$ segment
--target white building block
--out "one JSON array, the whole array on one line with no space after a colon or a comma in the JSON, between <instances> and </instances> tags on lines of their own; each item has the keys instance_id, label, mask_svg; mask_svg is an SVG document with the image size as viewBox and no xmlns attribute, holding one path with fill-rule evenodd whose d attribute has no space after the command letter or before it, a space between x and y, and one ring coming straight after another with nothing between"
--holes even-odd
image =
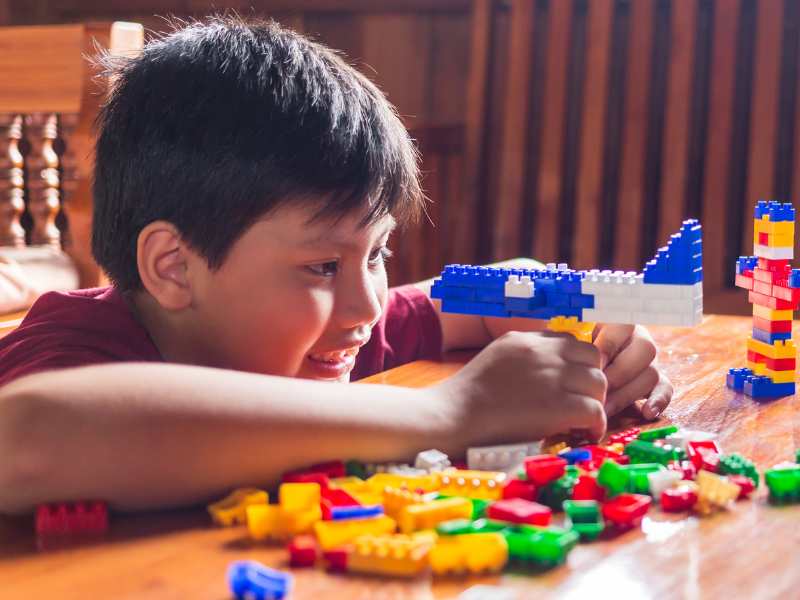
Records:
<instances>
[{"instance_id":1,"label":"white building block","mask_svg":"<svg viewBox=\"0 0 800 600\"><path fill-rule=\"evenodd\" d=\"M669 435L664 439L673 446L679 447L685 452L690 441L715 441L718 436L714 433L696 430L680 429L679 431Z\"/></svg>"},{"instance_id":2,"label":"white building block","mask_svg":"<svg viewBox=\"0 0 800 600\"><path fill-rule=\"evenodd\" d=\"M504 292L506 297L521 298L531 298L535 296L534 285L530 276L522 276L521 278L517 275L510 275L506 282L505 281Z\"/></svg>"},{"instance_id":3,"label":"white building block","mask_svg":"<svg viewBox=\"0 0 800 600\"><path fill-rule=\"evenodd\" d=\"M683 474L677 471L671 470L662 470L660 471L652 472L647 475L651 495L656 502L660 501L661 493L665 490L670 488L683 479Z\"/></svg>"},{"instance_id":4,"label":"white building block","mask_svg":"<svg viewBox=\"0 0 800 600\"><path fill-rule=\"evenodd\" d=\"M528 444L523 443L517 444L483 447L476 447L467 449L467 464L469 469L486 470L493 470L504 471L520 465L526 457L536 453L541 446L540 442Z\"/></svg>"},{"instance_id":5,"label":"white building block","mask_svg":"<svg viewBox=\"0 0 800 600\"><path fill-rule=\"evenodd\" d=\"M415 468L427 471L440 471L452 465L451 464L448 455L436 449L430 449L417 454L415 461Z\"/></svg>"},{"instance_id":6,"label":"white building block","mask_svg":"<svg viewBox=\"0 0 800 600\"><path fill-rule=\"evenodd\" d=\"M754 244L754 255L761 258L776 260L780 260L793 259L794 257L793 247L771 247L764 245Z\"/></svg>"}]
</instances>

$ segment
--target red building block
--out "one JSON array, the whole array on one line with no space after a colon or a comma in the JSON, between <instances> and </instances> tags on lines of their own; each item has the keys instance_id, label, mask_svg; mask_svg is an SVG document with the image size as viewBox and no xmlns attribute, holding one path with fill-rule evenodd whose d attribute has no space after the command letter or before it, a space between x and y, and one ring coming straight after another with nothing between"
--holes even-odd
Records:
<instances>
[{"instance_id":1,"label":"red building block","mask_svg":"<svg viewBox=\"0 0 800 600\"><path fill-rule=\"evenodd\" d=\"M543 526L547 526L550 522L552 517L552 512L549 507L527 500L520 498L513 498L496 501L487 507L487 518L515 523Z\"/></svg>"},{"instance_id":2,"label":"red building block","mask_svg":"<svg viewBox=\"0 0 800 600\"><path fill-rule=\"evenodd\" d=\"M744 475L735 474L728 476L728 479L740 487L740 493L737 499L742 499L747 497L755 490L755 484L750 478Z\"/></svg>"},{"instance_id":3,"label":"red building block","mask_svg":"<svg viewBox=\"0 0 800 600\"><path fill-rule=\"evenodd\" d=\"M788 310L786 309L796 310L795 302L785 300L753 291L748 291L748 299L750 303L769 308L773 310Z\"/></svg>"},{"instance_id":4,"label":"red building block","mask_svg":"<svg viewBox=\"0 0 800 600\"><path fill-rule=\"evenodd\" d=\"M35 522L36 534L41 535L97 534L106 532L108 528L108 515L106 503L97 501L86 501L88 502L62 503L41 505L37 507Z\"/></svg>"},{"instance_id":5,"label":"red building block","mask_svg":"<svg viewBox=\"0 0 800 600\"><path fill-rule=\"evenodd\" d=\"M347 492L344 489L330 488L321 488L321 500L320 504L323 520L333 520L332 509L339 506L357 506L361 504Z\"/></svg>"},{"instance_id":6,"label":"red building block","mask_svg":"<svg viewBox=\"0 0 800 600\"><path fill-rule=\"evenodd\" d=\"M330 487L330 482L328 477L324 473L314 472L291 472L283 475L282 480L283 483L318 483L321 489L326 489Z\"/></svg>"},{"instance_id":7,"label":"red building block","mask_svg":"<svg viewBox=\"0 0 800 600\"><path fill-rule=\"evenodd\" d=\"M566 459L556 456L548 454L526 457L524 461L524 466L528 479L538 486L542 486L563 476L567 465Z\"/></svg>"},{"instance_id":8,"label":"red building block","mask_svg":"<svg viewBox=\"0 0 800 600\"><path fill-rule=\"evenodd\" d=\"M595 500L602 503L605 500L606 492L605 488L597 483L596 476L587 474L579 476L579 477L572 491L572 500Z\"/></svg>"},{"instance_id":9,"label":"red building block","mask_svg":"<svg viewBox=\"0 0 800 600\"><path fill-rule=\"evenodd\" d=\"M736 287L738 287L749 290L753 290L754 278L745 274L736 274L735 279L735 283Z\"/></svg>"},{"instance_id":10,"label":"red building block","mask_svg":"<svg viewBox=\"0 0 800 600\"><path fill-rule=\"evenodd\" d=\"M288 549L290 557L290 566L295 567L312 567L315 565L319 552L315 538L310 535L302 535L294 537L288 545Z\"/></svg>"},{"instance_id":11,"label":"red building block","mask_svg":"<svg viewBox=\"0 0 800 600\"><path fill-rule=\"evenodd\" d=\"M687 443L687 455L689 459L693 464L696 470L704 469L716 473L718 470L720 451L716 443L712 440L705 440L703 441L692 441Z\"/></svg>"},{"instance_id":12,"label":"red building block","mask_svg":"<svg viewBox=\"0 0 800 600\"><path fill-rule=\"evenodd\" d=\"M509 479L503 487L502 494L502 499L519 498L531 501L536 501L538 491L535 484L531 481L518 479Z\"/></svg>"},{"instance_id":13,"label":"red building block","mask_svg":"<svg viewBox=\"0 0 800 600\"><path fill-rule=\"evenodd\" d=\"M664 490L661 495L660 501L662 510L666 512L679 512L686 511L692 508L697 501L698 497L696 492L685 487L677 487Z\"/></svg>"},{"instance_id":14,"label":"red building block","mask_svg":"<svg viewBox=\"0 0 800 600\"><path fill-rule=\"evenodd\" d=\"M640 428L631 428L614 434L609 437L609 443L613 444L616 443L621 443L626 444L632 441L637 438L640 432Z\"/></svg>"},{"instance_id":15,"label":"red building block","mask_svg":"<svg viewBox=\"0 0 800 600\"><path fill-rule=\"evenodd\" d=\"M667 468L678 472L682 474L684 480L693 480L696 478L697 470L693 463L687 460L682 461L673 461L667 464Z\"/></svg>"},{"instance_id":16,"label":"red building block","mask_svg":"<svg viewBox=\"0 0 800 600\"><path fill-rule=\"evenodd\" d=\"M775 321L756 316L752 316L753 327L772 333L787 333L792 331L792 320Z\"/></svg>"},{"instance_id":17,"label":"red building block","mask_svg":"<svg viewBox=\"0 0 800 600\"><path fill-rule=\"evenodd\" d=\"M602 509L603 517L617 529L629 529L639 525L643 517L647 512L652 501L650 497L645 495L624 493L603 504Z\"/></svg>"},{"instance_id":18,"label":"red building block","mask_svg":"<svg viewBox=\"0 0 800 600\"><path fill-rule=\"evenodd\" d=\"M347 561L349 553L349 548L335 548L337 549L330 550L323 553L323 557L327 562L328 570L332 572L347 572Z\"/></svg>"},{"instance_id":19,"label":"red building block","mask_svg":"<svg viewBox=\"0 0 800 600\"><path fill-rule=\"evenodd\" d=\"M776 371L794 370L796 367L796 358L773 359L748 349L747 356L747 360L758 363L763 363L770 369Z\"/></svg>"}]
</instances>

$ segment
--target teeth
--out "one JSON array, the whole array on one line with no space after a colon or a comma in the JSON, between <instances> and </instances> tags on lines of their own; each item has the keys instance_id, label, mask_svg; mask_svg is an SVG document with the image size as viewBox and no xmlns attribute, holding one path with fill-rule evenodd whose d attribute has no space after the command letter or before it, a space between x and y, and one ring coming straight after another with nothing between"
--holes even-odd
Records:
<instances>
[{"instance_id":1,"label":"teeth","mask_svg":"<svg viewBox=\"0 0 800 600\"><path fill-rule=\"evenodd\" d=\"M349 349L325 353L315 354L309 355L316 360L327 362L337 362L345 359L345 357L352 356L358 352L358 348L349 348Z\"/></svg>"}]
</instances>

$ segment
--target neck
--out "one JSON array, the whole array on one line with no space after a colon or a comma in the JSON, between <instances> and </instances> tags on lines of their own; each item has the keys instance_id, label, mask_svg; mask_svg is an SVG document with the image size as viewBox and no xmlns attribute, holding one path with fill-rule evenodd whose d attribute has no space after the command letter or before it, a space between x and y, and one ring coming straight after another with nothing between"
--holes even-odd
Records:
<instances>
[{"instance_id":1,"label":"neck","mask_svg":"<svg viewBox=\"0 0 800 600\"><path fill-rule=\"evenodd\" d=\"M151 295L145 291L137 291L127 297L128 303L135 317L147 331L162 356L166 362L186 364L204 365L208 362L201 359L201 352L202 345L195 340L187 323L181 315L165 311Z\"/></svg>"}]
</instances>

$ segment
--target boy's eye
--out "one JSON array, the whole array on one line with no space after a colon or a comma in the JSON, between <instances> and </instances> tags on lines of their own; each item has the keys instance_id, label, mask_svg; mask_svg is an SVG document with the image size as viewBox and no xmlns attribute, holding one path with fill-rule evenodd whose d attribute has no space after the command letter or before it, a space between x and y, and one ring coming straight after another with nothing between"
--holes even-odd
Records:
<instances>
[{"instance_id":1,"label":"boy's eye","mask_svg":"<svg viewBox=\"0 0 800 600\"><path fill-rule=\"evenodd\" d=\"M331 261L327 262L313 265L308 265L307 268L313 273L325 277L329 277L336 274L338 267L338 261Z\"/></svg>"},{"instance_id":2,"label":"boy's eye","mask_svg":"<svg viewBox=\"0 0 800 600\"><path fill-rule=\"evenodd\" d=\"M383 246L376 249L371 253L369 257L369 261L370 265L375 266L379 265L383 263L392 256L392 252L387 246Z\"/></svg>"}]
</instances>

